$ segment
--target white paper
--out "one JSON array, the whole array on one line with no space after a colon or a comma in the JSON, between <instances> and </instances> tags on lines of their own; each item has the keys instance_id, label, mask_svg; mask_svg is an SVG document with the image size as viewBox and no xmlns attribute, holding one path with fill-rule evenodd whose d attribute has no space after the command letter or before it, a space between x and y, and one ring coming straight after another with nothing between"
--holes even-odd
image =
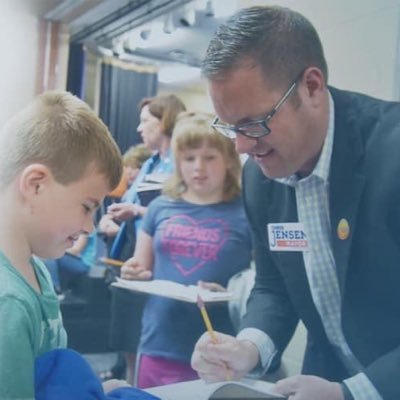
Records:
<instances>
[{"instance_id":1,"label":"white paper","mask_svg":"<svg viewBox=\"0 0 400 400\"><path fill-rule=\"evenodd\" d=\"M157 280L157 279L148 281L128 280L117 278L117 281L111 285L135 291L172 298L178 300L195 303L197 302L197 297L199 294L201 298L205 303L212 302L227 301L232 300L233 297L231 292L216 292L193 285L185 285L167 280Z\"/></svg>"}]
</instances>

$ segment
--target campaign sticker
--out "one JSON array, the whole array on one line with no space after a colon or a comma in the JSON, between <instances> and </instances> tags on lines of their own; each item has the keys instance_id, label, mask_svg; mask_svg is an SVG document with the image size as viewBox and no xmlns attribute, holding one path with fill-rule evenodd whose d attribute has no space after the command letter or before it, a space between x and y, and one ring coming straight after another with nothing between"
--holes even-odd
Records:
<instances>
[{"instance_id":1,"label":"campaign sticker","mask_svg":"<svg viewBox=\"0 0 400 400\"><path fill-rule=\"evenodd\" d=\"M309 247L308 240L302 223L271 223L267 225L268 233L269 247L271 251L308 251Z\"/></svg>"},{"instance_id":2,"label":"campaign sticker","mask_svg":"<svg viewBox=\"0 0 400 400\"><path fill-rule=\"evenodd\" d=\"M350 233L350 227L348 221L344 218L343 218L339 221L337 229L337 234L340 240L345 240L349 237Z\"/></svg>"}]
</instances>

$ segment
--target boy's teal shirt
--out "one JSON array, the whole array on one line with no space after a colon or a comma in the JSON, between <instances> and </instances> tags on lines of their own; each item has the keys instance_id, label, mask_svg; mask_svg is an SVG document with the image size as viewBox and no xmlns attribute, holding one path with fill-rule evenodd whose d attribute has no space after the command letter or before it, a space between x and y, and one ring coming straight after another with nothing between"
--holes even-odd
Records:
<instances>
[{"instance_id":1,"label":"boy's teal shirt","mask_svg":"<svg viewBox=\"0 0 400 400\"><path fill-rule=\"evenodd\" d=\"M48 271L41 261L32 256L31 261L41 288L41 294L34 290L23 277L10 263L0 250L0 399L34 399L34 366L35 358L52 349L66 347L67 340L66 333L63 327L58 298L54 291Z\"/></svg>"}]
</instances>

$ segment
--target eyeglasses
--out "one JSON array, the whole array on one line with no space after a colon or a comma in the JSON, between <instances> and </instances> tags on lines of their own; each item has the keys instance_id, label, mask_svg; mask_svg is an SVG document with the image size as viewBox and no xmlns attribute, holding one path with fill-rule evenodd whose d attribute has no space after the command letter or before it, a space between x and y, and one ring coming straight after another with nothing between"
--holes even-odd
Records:
<instances>
[{"instance_id":1,"label":"eyeglasses","mask_svg":"<svg viewBox=\"0 0 400 400\"><path fill-rule=\"evenodd\" d=\"M271 133L271 129L268 127L268 123L288 98L294 90L298 82L298 77L292 84L282 97L269 113L263 118L259 120L256 120L234 126L221 123L220 119L217 116L213 121L211 126L218 130L222 134L227 137L231 139L235 139L238 133L245 136L250 138L254 138L258 139Z\"/></svg>"}]
</instances>

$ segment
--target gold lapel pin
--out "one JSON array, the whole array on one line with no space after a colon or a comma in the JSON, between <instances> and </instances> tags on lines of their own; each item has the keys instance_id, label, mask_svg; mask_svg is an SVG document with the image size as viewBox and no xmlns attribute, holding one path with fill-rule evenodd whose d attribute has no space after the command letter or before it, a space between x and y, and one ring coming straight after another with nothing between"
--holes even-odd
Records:
<instances>
[{"instance_id":1,"label":"gold lapel pin","mask_svg":"<svg viewBox=\"0 0 400 400\"><path fill-rule=\"evenodd\" d=\"M341 240L345 240L349 237L350 231L350 227L348 221L344 218L342 218L339 222L337 228L337 234L339 239Z\"/></svg>"}]
</instances>

